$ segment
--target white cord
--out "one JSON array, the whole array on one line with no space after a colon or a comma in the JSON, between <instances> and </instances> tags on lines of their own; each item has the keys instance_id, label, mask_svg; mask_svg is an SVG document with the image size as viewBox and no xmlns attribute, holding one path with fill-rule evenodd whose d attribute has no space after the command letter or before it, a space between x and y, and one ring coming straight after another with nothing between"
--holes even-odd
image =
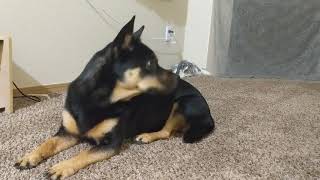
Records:
<instances>
[{"instance_id":1,"label":"white cord","mask_svg":"<svg viewBox=\"0 0 320 180\"><path fill-rule=\"evenodd\" d=\"M85 0L86 2L90 7L107 25L111 26L113 31L117 32L121 29L118 27L116 27L106 19L104 15L105 15L111 19L115 22L120 26L121 26L121 23L114 18L104 9L102 9L103 14L99 12L99 10L89 1L91 0ZM178 42L178 41L174 35L174 39L176 42L175 44L178 46L179 52L175 53L162 52L155 50L155 52L159 54L174 55L182 55L179 53L181 50L181 48ZM165 38L152 38L152 40L156 39L161 40L165 40Z\"/></svg>"},{"instance_id":2,"label":"white cord","mask_svg":"<svg viewBox=\"0 0 320 180\"><path fill-rule=\"evenodd\" d=\"M86 2L95 13L108 25L112 27L112 29L116 32L118 32L118 28L113 26L112 24L108 22L108 21L99 11L89 0L85 0Z\"/></svg>"}]
</instances>

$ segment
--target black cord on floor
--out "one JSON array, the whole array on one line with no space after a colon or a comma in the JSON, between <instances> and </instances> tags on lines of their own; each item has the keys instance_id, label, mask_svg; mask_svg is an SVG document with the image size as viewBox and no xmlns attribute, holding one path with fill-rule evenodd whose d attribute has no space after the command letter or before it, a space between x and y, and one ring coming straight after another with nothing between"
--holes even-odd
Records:
<instances>
[{"instance_id":1,"label":"black cord on floor","mask_svg":"<svg viewBox=\"0 0 320 180\"><path fill-rule=\"evenodd\" d=\"M21 91L15 83L16 82L12 82L15 87L20 93L22 96L16 97L13 98L19 98L23 97L27 98L36 102L41 102L41 99L39 97L35 96L31 96L26 94Z\"/></svg>"}]
</instances>

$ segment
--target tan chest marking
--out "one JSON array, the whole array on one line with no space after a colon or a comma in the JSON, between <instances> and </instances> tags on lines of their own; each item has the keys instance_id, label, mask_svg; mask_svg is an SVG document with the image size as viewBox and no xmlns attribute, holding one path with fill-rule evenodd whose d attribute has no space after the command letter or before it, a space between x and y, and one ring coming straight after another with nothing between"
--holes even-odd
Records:
<instances>
[{"instance_id":1,"label":"tan chest marking","mask_svg":"<svg viewBox=\"0 0 320 180\"><path fill-rule=\"evenodd\" d=\"M79 135L79 130L76 123L75 119L73 117L68 111L64 110L62 113L63 121L62 123L67 132L68 132L74 135Z\"/></svg>"},{"instance_id":2,"label":"tan chest marking","mask_svg":"<svg viewBox=\"0 0 320 180\"><path fill-rule=\"evenodd\" d=\"M102 138L116 126L118 122L118 119L116 118L110 118L112 119L108 119L104 120L88 131L86 134L87 137L92 138L97 142L99 142L101 138Z\"/></svg>"}]
</instances>

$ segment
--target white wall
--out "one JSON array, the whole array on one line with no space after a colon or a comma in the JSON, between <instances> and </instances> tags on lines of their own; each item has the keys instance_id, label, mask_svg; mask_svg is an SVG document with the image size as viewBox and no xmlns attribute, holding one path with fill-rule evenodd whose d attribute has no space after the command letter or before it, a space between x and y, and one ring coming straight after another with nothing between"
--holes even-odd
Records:
<instances>
[{"instance_id":1,"label":"white wall","mask_svg":"<svg viewBox=\"0 0 320 180\"><path fill-rule=\"evenodd\" d=\"M185 30L185 34L183 54L183 58L187 60L191 61L195 63L202 68L206 68L209 55L209 45L212 26L213 4L213 0L189 0L188 7L187 16L187 20Z\"/></svg>"},{"instance_id":2,"label":"white wall","mask_svg":"<svg viewBox=\"0 0 320 180\"><path fill-rule=\"evenodd\" d=\"M0 33L11 34L13 38L14 80L18 83L20 87L26 87L70 82L80 73L94 52L102 48L113 39L120 27L124 24L135 14L137 15L136 20L136 28L142 24L147 25L143 37L144 41L154 49L158 54L161 64L165 66L171 65L179 60L179 54L183 51L185 21L187 5L187 0L90 0L94 4L107 20L111 24L106 24L91 8L84 0L0 0ZM153 40L154 37L163 37L165 26L168 21L174 24L177 36L178 44L169 46L164 43L160 40ZM116 21L104 14L104 12L110 14Z\"/></svg>"}]
</instances>

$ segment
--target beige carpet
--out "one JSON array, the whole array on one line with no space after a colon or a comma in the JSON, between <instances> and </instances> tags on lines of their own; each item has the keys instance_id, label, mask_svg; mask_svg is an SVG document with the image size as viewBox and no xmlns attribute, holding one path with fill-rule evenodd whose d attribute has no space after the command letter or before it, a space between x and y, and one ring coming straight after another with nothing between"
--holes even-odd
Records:
<instances>
[{"instance_id":1,"label":"beige carpet","mask_svg":"<svg viewBox=\"0 0 320 180\"><path fill-rule=\"evenodd\" d=\"M176 137L169 140L161 141L146 145L129 144L127 148L119 155L114 157L110 160L101 162L90 166L70 178L76 180L85 179L89 180L96 179L180 179L251 179L255 178L262 179L320 179L320 84L288 81L266 80L215 79L210 77L200 77L188 79L203 93L209 104L216 122L217 130L206 139L197 144L183 144L181 138ZM0 114L0 169L1 179L44 179L43 175L48 167L79 152L80 148L88 148L88 145L80 145L61 153L45 162L35 169L22 171L16 170L13 165L16 159L54 133L57 129L61 120L60 114L63 106L63 96L60 95L36 104L20 99L15 101L17 109L15 113L11 115Z\"/></svg>"}]
</instances>

